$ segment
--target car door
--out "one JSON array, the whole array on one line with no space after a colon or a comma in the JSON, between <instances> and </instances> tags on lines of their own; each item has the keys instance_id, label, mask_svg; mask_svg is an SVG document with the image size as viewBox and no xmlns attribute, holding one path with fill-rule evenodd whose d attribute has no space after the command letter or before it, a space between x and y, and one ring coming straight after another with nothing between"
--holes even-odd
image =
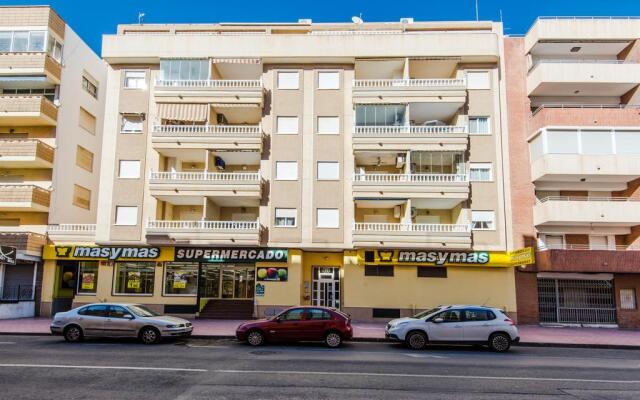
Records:
<instances>
[{"instance_id":1,"label":"car door","mask_svg":"<svg viewBox=\"0 0 640 400\"><path fill-rule=\"evenodd\" d=\"M131 312L122 306L110 305L109 307L108 316L105 321L104 327L105 335L117 337L134 337L137 335L136 322Z\"/></svg>"},{"instance_id":2,"label":"car door","mask_svg":"<svg viewBox=\"0 0 640 400\"><path fill-rule=\"evenodd\" d=\"M458 309L454 309L452 310L446 310L430 318L427 323L427 333L429 337L429 341L458 342L463 340L462 310ZM442 322L434 322L440 318Z\"/></svg>"},{"instance_id":3,"label":"car door","mask_svg":"<svg viewBox=\"0 0 640 400\"><path fill-rule=\"evenodd\" d=\"M79 310L77 321L82 328L85 335L90 336L105 336L104 326L108 313L108 305L91 305Z\"/></svg>"},{"instance_id":4,"label":"car door","mask_svg":"<svg viewBox=\"0 0 640 400\"><path fill-rule=\"evenodd\" d=\"M278 316L276 321L269 330L268 333L270 339L280 341L299 340L302 318L304 312L304 308L297 308L286 311Z\"/></svg>"},{"instance_id":5,"label":"car door","mask_svg":"<svg viewBox=\"0 0 640 400\"><path fill-rule=\"evenodd\" d=\"M463 322L463 326L464 340L474 342L484 342L488 340L489 336L492 332L495 324L496 318L495 314L489 310L473 308L464 309Z\"/></svg>"},{"instance_id":6,"label":"car door","mask_svg":"<svg viewBox=\"0 0 640 400\"><path fill-rule=\"evenodd\" d=\"M331 315L325 310L317 308L308 308L301 323L301 331L306 340L312 340L316 341L323 340L325 332L331 322Z\"/></svg>"}]
</instances>

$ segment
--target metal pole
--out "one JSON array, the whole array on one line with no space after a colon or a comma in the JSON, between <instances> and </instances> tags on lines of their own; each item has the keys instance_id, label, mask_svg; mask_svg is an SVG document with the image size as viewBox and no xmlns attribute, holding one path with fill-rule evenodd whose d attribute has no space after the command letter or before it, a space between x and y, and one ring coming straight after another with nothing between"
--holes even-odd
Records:
<instances>
[{"instance_id":1,"label":"metal pole","mask_svg":"<svg viewBox=\"0 0 640 400\"><path fill-rule=\"evenodd\" d=\"M479 21L478 3L478 0L475 1L476 15L476 21Z\"/></svg>"}]
</instances>

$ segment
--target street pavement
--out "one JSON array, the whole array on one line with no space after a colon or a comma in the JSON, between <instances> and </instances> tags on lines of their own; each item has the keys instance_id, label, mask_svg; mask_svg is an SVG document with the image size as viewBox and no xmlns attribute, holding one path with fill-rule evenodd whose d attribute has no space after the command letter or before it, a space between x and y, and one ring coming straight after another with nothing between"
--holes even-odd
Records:
<instances>
[{"instance_id":1,"label":"street pavement","mask_svg":"<svg viewBox=\"0 0 640 400\"><path fill-rule=\"evenodd\" d=\"M411 351L400 345L381 343L348 343L341 349L328 349L319 344L274 345L254 348L226 339L217 340L197 339L181 340L148 346L132 341L90 340L77 344L66 344L60 337L2 335L0 339L0 399L217 399L368 399L489 399L493 400L550 399L613 400L640 399L640 350L529 347L520 346L505 354L493 353L483 348L463 347L434 347L421 351Z\"/></svg>"}]
</instances>

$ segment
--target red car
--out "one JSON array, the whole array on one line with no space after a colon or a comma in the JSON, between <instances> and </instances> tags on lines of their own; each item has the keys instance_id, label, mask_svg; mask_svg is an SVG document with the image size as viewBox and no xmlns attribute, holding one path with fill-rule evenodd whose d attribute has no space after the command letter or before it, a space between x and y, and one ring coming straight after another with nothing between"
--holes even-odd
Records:
<instances>
[{"instance_id":1,"label":"red car","mask_svg":"<svg viewBox=\"0 0 640 400\"><path fill-rule=\"evenodd\" d=\"M327 346L334 348L339 347L343 341L352 339L351 320L349 316L333 308L309 306L310 307L292 307L271 318L247 322L240 325L236 331L236 338L253 346L259 346L266 342L303 341L324 341Z\"/></svg>"}]
</instances>

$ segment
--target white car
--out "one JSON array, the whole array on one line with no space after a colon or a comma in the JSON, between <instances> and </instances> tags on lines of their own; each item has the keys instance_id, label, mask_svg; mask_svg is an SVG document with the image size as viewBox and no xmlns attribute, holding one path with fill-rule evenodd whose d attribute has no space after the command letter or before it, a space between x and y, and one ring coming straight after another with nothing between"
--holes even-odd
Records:
<instances>
[{"instance_id":1,"label":"white car","mask_svg":"<svg viewBox=\"0 0 640 400\"><path fill-rule=\"evenodd\" d=\"M500 309L482 306L464 305L450 305L448 306L440 306L417 314L412 317L394 319L387 324L385 334L388 339L402 341L411 349L421 349L430 343L488 345L493 351L502 352L509 350L511 344L519 341L518 329L513 321Z\"/></svg>"}]
</instances>

